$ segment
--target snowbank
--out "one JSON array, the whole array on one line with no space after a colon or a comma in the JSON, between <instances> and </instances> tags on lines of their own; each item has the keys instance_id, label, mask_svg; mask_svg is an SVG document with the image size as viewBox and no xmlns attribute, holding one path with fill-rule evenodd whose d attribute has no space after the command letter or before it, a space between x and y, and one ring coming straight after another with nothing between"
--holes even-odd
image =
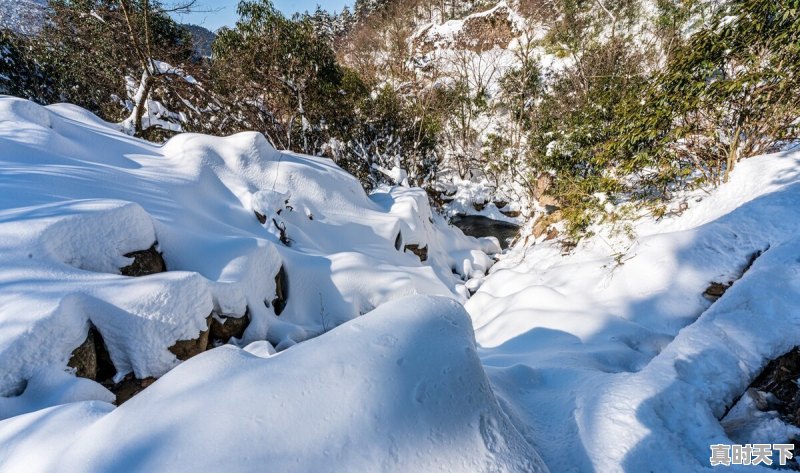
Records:
<instances>
[{"instance_id":1,"label":"snowbank","mask_svg":"<svg viewBox=\"0 0 800 473\"><path fill-rule=\"evenodd\" d=\"M466 307L473 319L481 356L499 398L503 399L521 431L542 454L547 464L562 471L697 471L709 468L710 443L733 443L718 420L769 360L790 350L800 338L800 155L792 152L748 159L739 164L730 182L703 199L694 199L688 212L659 221L642 220L634 227L638 236L634 241L605 232L582 243L569 256L562 256L558 244L550 242L515 251L498 264ZM711 282L734 283L714 305L702 295ZM737 443L775 443L763 429L746 438L737 435Z\"/></svg>"},{"instance_id":2,"label":"snowbank","mask_svg":"<svg viewBox=\"0 0 800 473\"><path fill-rule=\"evenodd\" d=\"M0 395L16 395L42 370L65 367L72 351L83 342L91 325L101 333L120 378L131 371L138 378L162 375L180 363L168 348L178 340L193 340L207 329L207 317L248 316L251 321L239 345L265 339L282 349L317 335L392 300L414 294L439 295L462 301L468 294L457 268L488 269L490 261L480 249L487 246L434 218L422 190L387 189L372 198L365 194L357 181L327 159L278 152L258 133L244 133L224 138L190 134L178 135L161 147L127 136L84 110L68 105L41 107L25 100L0 96L0 276ZM136 278L120 275L120 269L133 261L123 255L155 246L163 255L168 272ZM428 252L425 261L396 242L414 243Z\"/></svg>"},{"instance_id":3,"label":"snowbank","mask_svg":"<svg viewBox=\"0 0 800 473\"><path fill-rule=\"evenodd\" d=\"M262 358L232 346L223 346L192 359L173 370L135 398L113 411L110 405L96 402L76 403L21 416L0 423L0 470L38 472L235 471L239 472L272 470L286 472L366 471L547 472L538 456L517 432L498 406L477 356L469 318L457 302L441 298L414 297L387 303L369 314L279 354Z\"/></svg>"}]
</instances>

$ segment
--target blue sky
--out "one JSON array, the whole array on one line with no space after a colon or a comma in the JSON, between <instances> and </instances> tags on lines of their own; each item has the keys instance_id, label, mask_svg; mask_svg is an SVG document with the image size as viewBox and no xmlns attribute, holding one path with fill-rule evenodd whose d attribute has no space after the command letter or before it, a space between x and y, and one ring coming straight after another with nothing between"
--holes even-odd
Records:
<instances>
[{"instance_id":1,"label":"blue sky","mask_svg":"<svg viewBox=\"0 0 800 473\"><path fill-rule=\"evenodd\" d=\"M176 21L201 25L213 31L223 26L233 26L237 18L236 10L239 0L198 0L195 6L195 10L201 10L188 15L176 15ZM340 11L344 6L353 3L349 0L273 0L273 4L289 18L294 12L311 11L315 10L318 4L328 11Z\"/></svg>"}]
</instances>

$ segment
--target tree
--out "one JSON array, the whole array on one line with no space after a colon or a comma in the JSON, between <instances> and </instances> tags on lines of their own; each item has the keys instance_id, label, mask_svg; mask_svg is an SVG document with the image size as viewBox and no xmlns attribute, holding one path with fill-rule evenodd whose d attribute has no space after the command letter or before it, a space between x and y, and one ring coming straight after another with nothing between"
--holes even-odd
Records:
<instances>
[{"instance_id":1,"label":"tree","mask_svg":"<svg viewBox=\"0 0 800 473\"><path fill-rule=\"evenodd\" d=\"M241 17L234 28L221 30L213 46L214 58L212 70L216 90L246 109L246 124L263 131L276 147L296 150L312 154L319 150L326 140L328 119L334 115L326 113L341 101L340 90L343 74L326 39L316 34L313 24L307 17L294 21L284 18L268 0L255 2L242 1L237 9Z\"/></svg>"}]
</instances>

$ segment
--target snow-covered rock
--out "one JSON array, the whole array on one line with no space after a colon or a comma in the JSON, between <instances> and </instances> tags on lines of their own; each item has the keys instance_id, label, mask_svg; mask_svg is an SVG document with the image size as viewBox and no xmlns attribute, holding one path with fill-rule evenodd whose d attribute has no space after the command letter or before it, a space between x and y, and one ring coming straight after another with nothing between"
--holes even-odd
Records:
<instances>
[{"instance_id":1,"label":"snow-covered rock","mask_svg":"<svg viewBox=\"0 0 800 473\"><path fill-rule=\"evenodd\" d=\"M0 470L33 472L266 471L296 472L359 471L405 472L416 471L484 472L547 472L539 457L508 420L495 399L476 352L470 321L460 304L444 298L415 297L390 302L363 317L277 355L264 358L232 346L224 346L190 359L118 409L101 402L72 403L0 422Z\"/></svg>"},{"instance_id":2,"label":"snow-covered rock","mask_svg":"<svg viewBox=\"0 0 800 473\"><path fill-rule=\"evenodd\" d=\"M24 100L0 96L0 395L17 395L40 370L53 366L65 367L71 352L85 340L90 324L103 336L119 378L132 371L137 378L162 375L179 364L168 348L178 340L192 340L208 329L208 315L240 317L247 313L251 320L239 344L267 339L280 350L324 332L394 299L415 294L441 295L462 301L466 294L461 276L452 271L467 264L485 271L491 265L479 241L463 235L432 214L423 190L387 188L370 198L356 180L327 159L278 152L258 133L244 133L224 138L190 134L178 135L160 147L128 136L84 110L68 105L40 106ZM122 276L119 270L133 262L125 254L150 248L156 243L170 271L137 278ZM423 263L415 256L394 248L400 233L405 241L428 247L429 258ZM281 291L286 303L278 318L273 306L276 296L276 276L282 267L286 278Z\"/></svg>"}]
</instances>

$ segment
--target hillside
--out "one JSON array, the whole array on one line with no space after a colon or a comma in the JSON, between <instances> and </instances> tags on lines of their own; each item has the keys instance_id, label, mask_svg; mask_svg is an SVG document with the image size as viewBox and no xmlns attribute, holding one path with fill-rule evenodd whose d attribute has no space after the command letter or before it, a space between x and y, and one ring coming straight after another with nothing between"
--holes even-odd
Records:
<instances>
[{"instance_id":1,"label":"hillside","mask_svg":"<svg viewBox=\"0 0 800 473\"><path fill-rule=\"evenodd\" d=\"M98 471L177 469L216 465L244 472L263 464L285 471L376 468L399 472L445 464L449 471L546 471L640 471L651 466L656 451L664 471L703 470L711 443L783 443L800 431L774 413L759 413L746 393L732 421L723 416L767 363L795 346L800 282L797 258L799 155L791 152L754 158L741 165L730 182L709 196L697 195L684 215L637 222L637 240L605 233L586 240L565 257L556 242L514 249L484 276L491 263L483 251L497 251L496 241L467 239L429 211L423 194L399 187L365 195L353 179L325 160L274 151L255 133L222 138L182 134L160 147L126 136L81 109L63 105L44 108L16 98L0 99L3 196L0 229L3 235L1 354L4 398L0 398L0 469L8 471ZM130 267L148 268L139 251L154 247L169 271L130 273ZM97 356L91 376L85 372L87 330ZM715 281L727 288L708 300ZM121 453L134 445L139 449L135 459ZM103 442L114 431L115 447Z\"/></svg>"},{"instance_id":2,"label":"hillside","mask_svg":"<svg viewBox=\"0 0 800 473\"><path fill-rule=\"evenodd\" d=\"M800 0L448 1L360 0L337 14L318 9L287 18L270 0L242 1L234 24L213 32L175 22L176 5L150 0L0 2L0 130L0 473L202 471L261 472L626 472L783 471L800 469L794 455L800 434Z\"/></svg>"}]
</instances>

